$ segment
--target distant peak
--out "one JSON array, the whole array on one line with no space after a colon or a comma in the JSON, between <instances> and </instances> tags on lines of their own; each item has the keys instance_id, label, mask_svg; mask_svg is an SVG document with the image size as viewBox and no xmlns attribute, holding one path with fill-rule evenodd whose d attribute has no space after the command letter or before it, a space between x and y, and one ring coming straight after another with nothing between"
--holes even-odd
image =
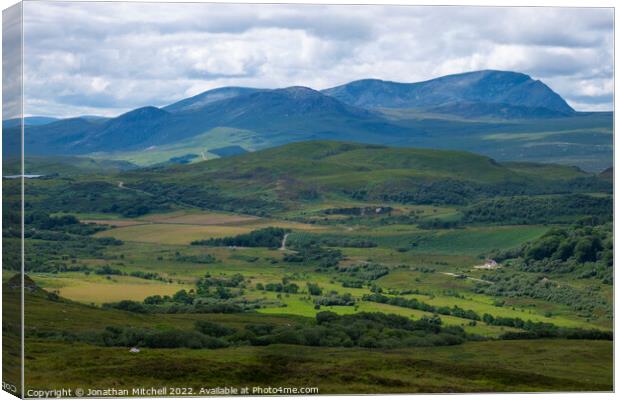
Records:
<instances>
[{"instance_id":1,"label":"distant peak","mask_svg":"<svg viewBox=\"0 0 620 400\"><path fill-rule=\"evenodd\" d=\"M484 69L482 70L478 70L461 73L461 74L465 75L466 74L498 74L517 75L521 75L526 76L528 75L520 72L505 70L488 69ZM455 75L460 75L458 74L452 74Z\"/></svg>"},{"instance_id":2,"label":"distant peak","mask_svg":"<svg viewBox=\"0 0 620 400\"><path fill-rule=\"evenodd\" d=\"M114 120L129 120L147 118L159 118L169 114L168 112L159 108L152 106L147 106L132 110L121 115Z\"/></svg>"},{"instance_id":3,"label":"distant peak","mask_svg":"<svg viewBox=\"0 0 620 400\"><path fill-rule=\"evenodd\" d=\"M532 79L529 75L519 72L488 69L483 70L479 70L459 73L451 74L430 79L423 82L428 82L448 80L468 79L481 80L489 79L494 80L504 80L524 82Z\"/></svg>"},{"instance_id":4,"label":"distant peak","mask_svg":"<svg viewBox=\"0 0 620 400\"><path fill-rule=\"evenodd\" d=\"M154 106L144 106L146 107L141 107L128 112L123 115L132 114L154 114L152 113L159 114L166 114L166 111L163 110Z\"/></svg>"},{"instance_id":5,"label":"distant peak","mask_svg":"<svg viewBox=\"0 0 620 400\"><path fill-rule=\"evenodd\" d=\"M293 99L315 98L324 97L325 95L320 92L310 88L302 86L293 86L281 89L276 89L272 92L276 93L280 93L285 95Z\"/></svg>"},{"instance_id":6,"label":"distant peak","mask_svg":"<svg viewBox=\"0 0 620 400\"><path fill-rule=\"evenodd\" d=\"M238 96L250 94L266 90L264 89L236 86L227 86L208 90L166 106L162 108L169 112L173 112L193 110L200 108L212 103L233 98Z\"/></svg>"},{"instance_id":7,"label":"distant peak","mask_svg":"<svg viewBox=\"0 0 620 400\"><path fill-rule=\"evenodd\" d=\"M478 70L452 74L446 76L480 75L511 75L524 76L529 78L529 75L521 72L505 70L487 69Z\"/></svg>"},{"instance_id":8,"label":"distant peak","mask_svg":"<svg viewBox=\"0 0 620 400\"><path fill-rule=\"evenodd\" d=\"M442 107L444 113L455 113L445 108L446 105L468 104L468 108L477 107L478 111L467 111L460 107L457 113L473 116L483 111L494 113L504 105L519 107L519 113L539 117L543 115L569 115L574 111L563 98L542 82L533 79L528 75L520 72L486 69L443 76L420 82L406 83L373 79L365 79L323 90L322 92L347 104L364 108L406 108L436 111L435 107Z\"/></svg>"},{"instance_id":9,"label":"distant peak","mask_svg":"<svg viewBox=\"0 0 620 400\"><path fill-rule=\"evenodd\" d=\"M380 83L391 82L391 81L379 79L377 78L364 78L366 79L362 79L356 80L350 83L364 83L362 82L370 83L375 82Z\"/></svg>"},{"instance_id":10,"label":"distant peak","mask_svg":"<svg viewBox=\"0 0 620 400\"><path fill-rule=\"evenodd\" d=\"M315 90L311 88L303 86L292 86L281 89L275 89L277 90L293 94L299 93L301 94L320 93Z\"/></svg>"},{"instance_id":11,"label":"distant peak","mask_svg":"<svg viewBox=\"0 0 620 400\"><path fill-rule=\"evenodd\" d=\"M457 73L432 78L423 81L401 82L376 78L366 78L352 81L340 86L353 86L379 84L408 85L419 83L429 82L437 80L470 77L486 77L490 76L503 77L518 77L524 80L529 79L533 79L528 75L520 72L489 69L485 69L483 70L479 70Z\"/></svg>"}]
</instances>

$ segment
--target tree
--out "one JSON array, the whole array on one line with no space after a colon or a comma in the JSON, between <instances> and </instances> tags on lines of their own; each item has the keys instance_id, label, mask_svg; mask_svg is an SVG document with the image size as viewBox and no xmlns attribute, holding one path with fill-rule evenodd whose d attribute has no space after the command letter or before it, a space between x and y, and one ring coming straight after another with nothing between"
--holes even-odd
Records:
<instances>
[{"instance_id":1,"label":"tree","mask_svg":"<svg viewBox=\"0 0 620 400\"><path fill-rule=\"evenodd\" d=\"M179 303L187 304L191 304L193 303L193 299L184 288L174 294L172 298L173 301Z\"/></svg>"},{"instance_id":2,"label":"tree","mask_svg":"<svg viewBox=\"0 0 620 400\"><path fill-rule=\"evenodd\" d=\"M307 284L308 290L310 295L317 296L321 295L322 293L322 289L316 283L312 283L308 282Z\"/></svg>"},{"instance_id":3,"label":"tree","mask_svg":"<svg viewBox=\"0 0 620 400\"><path fill-rule=\"evenodd\" d=\"M584 238L580 239L575 246L575 256L579 262L596 261L597 257L597 252L602 249L602 245L600 239L596 237L589 236Z\"/></svg>"}]
</instances>

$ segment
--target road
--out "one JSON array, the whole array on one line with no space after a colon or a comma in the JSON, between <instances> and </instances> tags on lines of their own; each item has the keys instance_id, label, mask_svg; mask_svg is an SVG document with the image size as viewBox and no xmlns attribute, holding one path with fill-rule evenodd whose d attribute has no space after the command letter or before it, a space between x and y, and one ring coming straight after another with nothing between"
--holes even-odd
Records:
<instances>
[{"instance_id":1,"label":"road","mask_svg":"<svg viewBox=\"0 0 620 400\"><path fill-rule=\"evenodd\" d=\"M471 280L484 283L490 284L494 284L494 282L477 278L469 277L469 276L462 275L463 276L465 277L465 279ZM457 278L461 275L457 274L449 272L439 272L442 274L455 277Z\"/></svg>"},{"instance_id":2,"label":"road","mask_svg":"<svg viewBox=\"0 0 620 400\"><path fill-rule=\"evenodd\" d=\"M286 251L286 241L289 235L289 233L286 233L283 238L282 241L281 246L279 250L284 251Z\"/></svg>"}]
</instances>

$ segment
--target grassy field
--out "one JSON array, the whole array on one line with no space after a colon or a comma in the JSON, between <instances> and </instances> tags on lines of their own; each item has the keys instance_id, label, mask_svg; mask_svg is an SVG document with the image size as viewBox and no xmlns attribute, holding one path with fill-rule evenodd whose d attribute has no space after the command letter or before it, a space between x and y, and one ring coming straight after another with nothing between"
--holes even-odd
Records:
<instances>
[{"instance_id":1,"label":"grassy field","mask_svg":"<svg viewBox=\"0 0 620 400\"><path fill-rule=\"evenodd\" d=\"M365 311L389 312L417 319L428 313L360 300L363 295L370 293L368 288L342 288L337 275L318 272L311 267L272 261L283 257L284 251L255 248L208 248L186 245L194 240L235 235L267 226L279 226L293 229L293 234L315 236L328 235L371 238L380 246L366 249L340 248L346 255L343 265L379 260L391 268L389 274L376 281L387 290L419 290L422 294L412 296L435 306L459 306L479 313L553 323L560 326L592 328L610 326L608 321L587 321L560 305L538 300L500 307L493 304L498 300L474 293L476 280L457 279L449 274L463 274L478 279L483 272L471 268L482 262L477 256L493 249L511 248L539 236L550 228L542 226L515 226L481 227L440 231L421 230L412 225L368 226L355 226L353 231L330 225L314 225L224 213L173 212L166 214L157 214L138 219L141 224L110 229L96 235L104 237L112 236L125 241L125 245L113 249L111 256L122 254L122 260L112 261L111 266L127 273L138 271L156 272L173 282L168 283L123 276L103 276L74 273L33 275L42 288L55 290L64 297L88 304L99 304L127 299L140 301L151 294L170 295L181 289L191 289L197 280L206 274L219 275L242 274L249 280L245 298L264 299L283 304L260 309L261 314L286 314L312 317L317 314L313 301L305 297L305 282L316 282L327 292L350 293L358 299L358 306L333 306L321 308L343 314ZM280 281L284 275L303 289L301 294L277 298L276 293L255 290L254 285ZM446 323L463 326L468 332L498 337L506 328L483 325L469 326L468 320L444 315ZM212 255L216 261L206 264L178 261L174 256L178 253L185 255ZM95 268L111 263L98 260L83 260ZM407 252L395 251L399 247L407 245L413 241L418 244ZM419 271L415 268L433 268L433 273ZM129 219L116 218L123 223Z\"/></svg>"},{"instance_id":2,"label":"grassy field","mask_svg":"<svg viewBox=\"0 0 620 400\"><path fill-rule=\"evenodd\" d=\"M78 274L66 274L60 277L51 274L45 275L32 274L32 278L43 287L54 291L64 298L76 300L88 304L100 304L108 302L115 302L123 300L131 300L142 301L145 297L153 295L172 295L182 289L192 289L190 284L169 283L146 280L128 276L115 276L108 279L103 276L86 276Z\"/></svg>"},{"instance_id":3,"label":"grassy field","mask_svg":"<svg viewBox=\"0 0 620 400\"><path fill-rule=\"evenodd\" d=\"M323 229L317 226L287 221L278 221L255 217L221 213L196 213L178 212L176 213L151 215L140 219L86 219L85 222L95 223L115 226L116 228L101 232L96 236L105 237L113 237L124 241L154 243L172 245L189 245L192 241L233 236L250 232L254 230L270 226L274 226L303 231L319 231Z\"/></svg>"},{"instance_id":4,"label":"grassy field","mask_svg":"<svg viewBox=\"0 0 620 400\"><path fill-rule=\"evenodd\" d=\"M419 243L414 249L415 252L426 253L472 255L476 255L496 249L510 248L515 247L524 242L535 239L547 231L548 227L530 226L516 226L514 227L468 228L467 229L435 233L429 235L425 235L420 238Z\"/></svg>"},{"instance_id":5,"label":"grassy field","mask_svg":"<svg viewBox=\"0 0 620 400\"><path fill-rule=\"evenodd\" d=\"M173 386L191 387L197 391L205 387L221 386L223 381L230 386L275 386L318 387L321 393L409 393L535 391L571 391L575 390L612 391L612 343L604 341L556 340L471 342L455 346L410 349L312 348L300 346L276 345L264 347L234 347L216 350L167 349L144 349L138 354L129 353L127 348L97 346L29 338L26 342L26 388L40 388L81 387L85 389L110 387L121 388ZM28 294L26 298L26 331L59 329L79 333L114 326L156 327L160 329L188 329L198 320L207 320L238 328L251 322L285 325L305 320L301 316L261 314L143 315L115 310L104 310L69 302L51 302L45 298ZM10 297L11 290L4 290L4 302L12 304L20 299ZM545 368L531 368L544 363Z\"/></svg>"}]
</instances>

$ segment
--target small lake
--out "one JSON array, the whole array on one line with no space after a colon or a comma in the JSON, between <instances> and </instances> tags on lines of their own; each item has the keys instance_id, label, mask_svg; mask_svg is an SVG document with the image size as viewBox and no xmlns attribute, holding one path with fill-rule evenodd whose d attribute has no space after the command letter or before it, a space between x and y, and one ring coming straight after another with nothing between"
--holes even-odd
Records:
<instances>
[{"instance_id":1,"label":"small lake","mask_svg":"<svg viewBox=\"0 0 620 400\"><path fill-rule=\"evenodd\" d=\"M44 175L25 174L24 173L23 178L27 179L31 179L43 177ZM6 175L8 176L3 176L4 179L18 179L22 177L22 175Z\"/></svg>"}]
</instances>

